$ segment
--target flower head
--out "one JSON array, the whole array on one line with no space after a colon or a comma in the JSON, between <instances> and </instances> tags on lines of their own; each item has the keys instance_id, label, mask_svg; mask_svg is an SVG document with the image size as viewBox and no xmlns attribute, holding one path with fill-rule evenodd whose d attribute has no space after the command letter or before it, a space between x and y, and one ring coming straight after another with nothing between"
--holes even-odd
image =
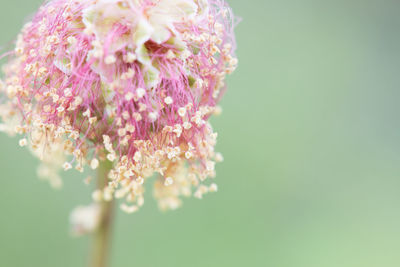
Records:
<instances>
[{"instance_id":1,"label":"flower head","mask_svg":"<svg viewBox=\"0 0 400 267\"><path fill-rule=\"evenodd\" d=\"M219 110L217 104L225 88L224 77L235 69L238 60L234 57L235 43L233 32L234 18L228 5L222 0L53 0L44 4L31 21L24 26L9 61L4 67L5 79L0 85L0 91L6 98L1 107L0 114L4 122L1 129L23 135L19 145L27 145L43 162L39 172L40 176L49 178L55 186L61 184L57 168L84 170L85 166L96 169L101 161L113 161L113 168L108 175L110 180L105 188L93 194L96 200L118 198L126 199L121 208L128 212L133 212L143 205L144 182L155 173L159 174L154 193L161 209L174 209L180 205L180 196L194 195L200 198L205 193L216 190L216 185L205 186L206 177L215 177L214 163L222 157L214 151L217 137L207 119Z\"/></svg>"}]
</instances>

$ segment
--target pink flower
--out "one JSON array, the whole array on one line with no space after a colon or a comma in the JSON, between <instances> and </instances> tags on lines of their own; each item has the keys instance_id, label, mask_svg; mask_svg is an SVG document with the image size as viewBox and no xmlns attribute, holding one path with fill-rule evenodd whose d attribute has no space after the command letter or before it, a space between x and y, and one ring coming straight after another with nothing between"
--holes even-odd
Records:
<instances>
[{"instance_id":1,"label":"pink flower","mask_svg":"<svg viewBox=\"0 0 400 267\"><path fill-rule=\"evenodd\" d=\"M217 139L207 119L215 112L219 112L217 104L225 88L224 77L235 69L238 60L234 57L235 42L233 31L234 18L228 5L222 0L85 0L79 1L53 0L43 5L30 23L25 25L17 41L15 51L5 67L5 78L0 90L8 99L3 103L0 114L5 122L4 130L15 128L19 134L26 135L20 143L26 145L26 139L36 155L51 162L52 168L45 170L59 180L55 165L68 169L73 166L81 172L86 164L95 169L101 161L109 160L115 165L109 175L110 183L103 191L93 193L96 199L124 198L127 203L122 205L124 210L133 212L143 204L143 183L155 173L161 174L154 193L162 208L177 208L180 204L179 197L192 195L193 186L198 197L209 191L215 191L216 184L211 189L203 183L207 177L215 176L214 163L220 156L213 151Z\"/></svg>"}]
</instances>

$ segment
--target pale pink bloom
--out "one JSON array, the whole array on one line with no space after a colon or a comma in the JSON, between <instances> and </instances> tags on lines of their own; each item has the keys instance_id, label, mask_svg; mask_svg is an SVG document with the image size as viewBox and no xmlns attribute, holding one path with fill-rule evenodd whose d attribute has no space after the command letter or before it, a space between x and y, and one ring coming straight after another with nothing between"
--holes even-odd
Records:
<instances>
[{"instance_id":1,"label":"pale pink bloom","mask_svg":"<svg viewBox=\"0 0 400 267\"><path fill-rule=\"evenodd\" d=\"M107 160L113 162L109 185L95 195L97 200L118 197L126 200L125 210L134 211L143 204L143 183L156 172L160 175L155 192L161 208L177 208L181 203L179 197L191 195L193 190L198 198L209 191L216 191L215 185L208 191L205 178L215 176L214 162L222 157L214 151L217 135L213 132L208 120L213 113L219 113L220 109L217 105L225 89L225 76L233 71L238 63L234 53L236 47L233 31L235 21L230 8L224 0L53 0L44 4L31 21L24 26L9 61L4 67L5 77L0 86L0 91L6 100L1 106L0 115L5 123L0 126L5 131L15 130L23 136L19 145L27 145L50 167L41 167L40 176L50 175L55 186L60 184L56 166L67 169L74 168L82 172L86 166L96 169L100 162Z\"/></svg>"}]
</instances>

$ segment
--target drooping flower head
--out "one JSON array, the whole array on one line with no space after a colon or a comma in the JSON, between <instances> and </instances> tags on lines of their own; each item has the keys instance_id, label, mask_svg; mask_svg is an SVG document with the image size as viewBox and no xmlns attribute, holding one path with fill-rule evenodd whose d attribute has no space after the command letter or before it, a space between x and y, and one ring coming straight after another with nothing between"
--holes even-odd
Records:
<instances>
[{"instance_id":1,"label":"drooping flower head","mask_svg":"<svg viewBox=\"0 0 400 267\"><path fill-rule=\"evenodd\" d=\"M96 200L118 198L126 199L121 209L134 213L143 203L144 182L156 173L160 174L153 191L161 209L173 209L181 205L180 196L194 195L200 199L204 193L217 190L216 185L207 183L206 178L215 176L214 164L223 157L214 151L217 135L213 131L208 121L211 115L219 111L217 104L225 88L224 77L235 69L238 60L234 57L235 43L233 31L234 19L231 10L224 0L54 0L45 3L30 22L24 26L8 62L4 67L5 78L0 87L4 99L0 113L4 122L2 129L24 135L20 142L21 147L27 145L43 162L39 169L39 175L48 178L56 186L61 184L57 168L84 170L86 164L95 170L101 161L110 161L114 165L109 174L109 183L104 189L94 192L93 196Z\"/></svg>"}]
</instances>

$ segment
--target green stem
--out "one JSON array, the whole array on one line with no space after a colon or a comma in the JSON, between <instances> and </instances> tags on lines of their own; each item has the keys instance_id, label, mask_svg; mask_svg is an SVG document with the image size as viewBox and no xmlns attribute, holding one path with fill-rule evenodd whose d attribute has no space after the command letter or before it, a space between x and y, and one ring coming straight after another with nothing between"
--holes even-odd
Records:
<instances>
[{"instance_id":1,"label":"green stem","mask_svg":"<svg viewBox=\"0 0 400 267\"><path fill-rule=\"evenodd\" d=\"M110 251L111 245L111 235L114 212L114 201L101 201L100 204L100 220L99 225L94 234L91 254L90 261L90 267L107 267L108 265ZM107 176L112 167L111 162L107 161L101 163L98 169L97 176L97 188L101 190L107 185L108 180Z\"/></svg>"}]
</instances>

